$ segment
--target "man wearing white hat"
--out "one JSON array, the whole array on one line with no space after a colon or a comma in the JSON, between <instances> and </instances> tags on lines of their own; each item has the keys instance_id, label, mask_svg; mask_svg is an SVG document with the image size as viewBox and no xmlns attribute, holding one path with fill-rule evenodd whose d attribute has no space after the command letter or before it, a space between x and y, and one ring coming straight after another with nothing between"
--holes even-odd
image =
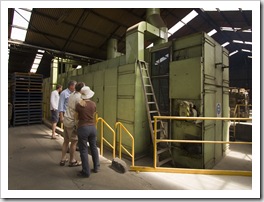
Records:
<instances>
[{"instance_id":1,"label":"man wearing white hat","mask_svg":"<svg viewBox=\"0 0 264 202\"><path fill-rule=\"evenodd\" d=\"M90 98L92 98L94 94L94 93L88 86L84 86L81 90L81 99L79 103L77 103L75 110L78 114L78 127L77 131L78 137L78 142L81 160L82 160L82 170L78 175L78 176L83 177L89 177L90 175L90 170L88 158L88 149L87 142L89 142L93 163L93 168L94 166L93 172L97 173L100 167L99 156L96 143L96 132L95 121L94 117L96 110L96 106L95 102L91 101Z\"/></svg>"}]
</instances>

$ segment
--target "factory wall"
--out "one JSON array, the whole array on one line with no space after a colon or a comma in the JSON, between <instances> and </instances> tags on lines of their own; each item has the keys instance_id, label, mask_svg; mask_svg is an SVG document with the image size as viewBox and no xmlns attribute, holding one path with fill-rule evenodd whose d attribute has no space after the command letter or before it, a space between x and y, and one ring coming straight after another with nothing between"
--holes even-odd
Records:
<instances>
[{"instance_id":1,"label":"factory wall","mask_svg":"<svg viewBox=\"0 0 264 202\"><path fill-rule=\"evenodd\" d=\"M73 80L85 82L95 93L94 97L91 99L96 102L97 108L98 116L103 118L115 131L115 122L120 121L134 137L135 141L135 152L136 158L149 152L150 146L150 138L144 98L139 69L134 63L130 64L125 64L125 56L116 58L92 65L86 66L81 69L70 71L67 72L58 76L58 83L63 84L66 89L68 81ZM124 135L122 141L125 147L131 152L131 140L128 136ZM111 144L113 141L112 133L104 126L104 136ZM44 86L49 86L49 79L44 80ZM98 128L98 144L99 140L100 128ZM119 137L118 136L116 144L118 147L119 141ZM46 96L46 103L47 103L49 95L48 93ZM49 104L45 104L46 107Z\"/></svg>"}]
</instances>

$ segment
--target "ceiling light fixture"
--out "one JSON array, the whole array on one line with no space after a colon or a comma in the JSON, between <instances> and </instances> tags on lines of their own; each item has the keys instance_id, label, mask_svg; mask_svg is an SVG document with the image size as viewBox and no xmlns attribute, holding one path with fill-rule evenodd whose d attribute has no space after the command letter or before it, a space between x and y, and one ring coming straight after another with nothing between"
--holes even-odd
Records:
<instances>
[{"instance_id":1,"label":"ceiling light fixture","mask_svg":"<svg viewBox=\"0 0 264 202\"><path fill-rule=\"evenodd\" d=\"M232 27L220 27L220 30L223 31L228 31L235 32L240 31L243 29L235 27L234 28Z\"/></svg>"},{"instance_id":2,"label":"ceiling light fixture","mask_svg":"<svg viewBox=\"0 0 264 202\"><path fill-rule=\"evenodd\" d=\"M246 32L251 33L253 31L250 29L246 29L248 30L242 30L242 32Z\"/></svg>"}]
</instances>

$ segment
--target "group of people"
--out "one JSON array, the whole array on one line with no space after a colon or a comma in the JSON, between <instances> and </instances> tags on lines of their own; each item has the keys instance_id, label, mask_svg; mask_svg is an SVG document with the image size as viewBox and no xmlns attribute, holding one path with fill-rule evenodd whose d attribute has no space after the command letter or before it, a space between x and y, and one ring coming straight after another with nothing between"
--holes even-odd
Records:
<instances>
[{"instance_id":1,"label":"group of people","mask_svg":"<svg viewBox=\"0 0 264 202\"><path fill-rule=\"evenodd\" d=\"M91 152L94 169L93 167L92 171L97 173L100 167L99 156L96 144L96 133L95 120L96 106L95 102L89 100L94 96L94 92L87 86L82 82L70 81L67 88L62 91L62 85L57 85L55 90L51 91L50 106L51 114L52 130L52 134L51 138L56 140L56 126L59 120L63 125L64 130L63 133L64 141L62 147L62 153L61 157L60 166L64 166L69 160L69 167L82 166L82 170L78 174L78 176L83 177L90 177L90 170L88 156L88 142ZM81 161L76 160L75 153L77 145L79 150L80 154ZM66 153L69 148L70 159L68 159Z\"/></svg>"}]
</instances>

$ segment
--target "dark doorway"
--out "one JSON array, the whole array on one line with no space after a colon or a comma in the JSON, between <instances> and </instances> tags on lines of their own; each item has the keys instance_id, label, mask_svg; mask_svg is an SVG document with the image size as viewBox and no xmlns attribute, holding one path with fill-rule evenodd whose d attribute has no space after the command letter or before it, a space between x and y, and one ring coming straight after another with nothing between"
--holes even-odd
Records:
<instances>
[{"instance_id":1,"label":"dark doorway","mask_svg":"<svg viewBox=\"0 0 264 202\"><path fill-rule=\"evenodd\" d=\"M169 93L169 72L170 52L170 48L166 48L166 49L159 50L151 53L151 65L150 69L151 79L158 105L161 115L170 115Z\"/></svg>"}]
</instances>

